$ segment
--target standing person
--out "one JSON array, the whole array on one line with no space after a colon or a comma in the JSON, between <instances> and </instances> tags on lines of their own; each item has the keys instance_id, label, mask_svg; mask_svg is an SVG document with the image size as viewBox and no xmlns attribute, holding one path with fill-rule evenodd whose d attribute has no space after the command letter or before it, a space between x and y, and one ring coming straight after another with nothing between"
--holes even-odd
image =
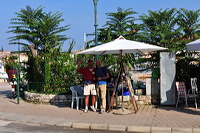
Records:
<instances>
[{"instance_id":1,"label":"standing person","mask_svg":"<svg viewBox=\"0 0 200 133\"><path fill-rule=\"evenodd\" d=\"M107 69L108 68L102 67L102 62L101 60L97 60L96 63L97 66L96 71L96 87L98 95L98 96L100 99L100 114L101 114L105 113L106 107L106 88L107 84L106 79L110 78L109 77L109 73Z\"/></svg>"},{"instance_id":2,"label":"standing person","mask_svg":"<svg viewBox=\"0 0 200 133\"><path fill-rule=\"evenodd\" d=\"M93 66L93 60L88 60L88 66L83 68L80 68L80 67L82 63L82 61L80 60L78 60L77 72L83 75L84 81L84 87L85 103L85 107L84 111L85 113L88 112L88 108L89 96L91 93L92 97L92 106L90 106L91 110L95 112L96 112L96 108L95 110L94 106L96 99L95 100L96 95L95 82L95 68Z\"/></svg>"}]
</instances>

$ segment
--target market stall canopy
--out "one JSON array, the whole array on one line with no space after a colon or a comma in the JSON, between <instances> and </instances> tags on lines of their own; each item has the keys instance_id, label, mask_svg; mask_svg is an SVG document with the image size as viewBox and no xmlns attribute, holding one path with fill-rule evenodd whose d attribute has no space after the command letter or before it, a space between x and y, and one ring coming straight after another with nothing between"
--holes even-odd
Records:
<instances>
[{"instance_id":1,"label":"market stall canopy","mask_svg":"<svg viewBox=\"0 0 200 133\"><path fill-rule=\"evenodd\" d=\"M136 54L137 53L141 53L143 54L148 52L162 50L166 50L167 48L157 46L144 43L130 40L126 40L123 36L120 36L120 37L116 39L113 41L100 45L94 47L77 53L78 54L97 54L101 55L108 54L120 54L121 51L123 53L121 54L128 53L132 53Z\"/></svg>"},{"instance_id":2,"label":"market stall canopy","mask_svg":"<svg viewBox=\"0 0 200 133\"><path fill-rule=\"evenodd\" d=\"M188 50L191 51L200 51L200 39L193 41L187 44L186 45Z\"/></svg>"}]
</instances>

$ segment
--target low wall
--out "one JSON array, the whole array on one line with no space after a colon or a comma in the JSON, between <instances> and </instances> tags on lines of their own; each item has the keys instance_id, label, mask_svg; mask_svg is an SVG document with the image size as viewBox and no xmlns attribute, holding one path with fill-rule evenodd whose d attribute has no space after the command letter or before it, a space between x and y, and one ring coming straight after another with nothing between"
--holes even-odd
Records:
<instances>
[{"instance_id":1,"label":"low wall","mask_svg":"<svg viewBox=\"0 0 200 133\"><path fill-rule=\"evenodd\" d=\"M142 105L146 104L144 105L154 104L158 104L159 102L158 96L154 95L156 96L148 95L135 95L136 100L137 104ZM130 101L130 96L123 96L123 101ZM121 104L122 98L122 96L118 96L118 100L119 104Z\"/></svg>"},{"instance_id":2,"label":"low wall","mask_svg":"<svg viewBox=\"0 0 200 133\"><path fill-rule=\"evenodd\" d=\"M46 94L42 94L29 92L25 91L24 95L24 99L28 102L35 103L50 104L56 105L59 104L59 105L61 104L65 105L67 104L71 104L71 96L69 95L60 95Z\"/></svg>"},{"instance_id":3,"label":"low wall","mask_svg":"<svg viewBox=\"0 0 200 133\"><path fill-rule=\"evenodd\" d=\"M33 93L25 91L24 98L27 102L43 104L47 104L60 105L70 105L71 103L71 95L59 95L45 94ZM137 103L141 105L144 104L158 104L158 96L144 95L135 95L135 97L137 101ZM129 100L129 96L124 96L124 101ZM119 95L118 97L118 101L119 103L121 102L121 98Z\"/></svg>"},{"instance_id":4,"label":"low wall","mask_svg":"<svg viewBox=\"0 0 200 133\"><path fill-rule=\"evenodd\" d=\"M136 96L137 103L141 105L144 104L159 104L159 100L158 95L139 95L137 96L136 94L135 98Z\"/></svg>"}]
</instances>

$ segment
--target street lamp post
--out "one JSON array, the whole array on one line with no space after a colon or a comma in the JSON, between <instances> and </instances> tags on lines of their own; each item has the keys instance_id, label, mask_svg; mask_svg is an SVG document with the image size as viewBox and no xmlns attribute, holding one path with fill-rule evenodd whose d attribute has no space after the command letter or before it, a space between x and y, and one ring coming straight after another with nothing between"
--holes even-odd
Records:
<instances>
[{"instance_id":1,"label":"street lamp post","mask_svg":"<svg viewBox=\"0 0 200 133\"><path fill-rule=\"evenodd\" d=\"M94 6L94 18L95 22L94 20L95 24L94 22L95 30L95 46L99 45L98 44L98 40L97 31L97 25L98 27L97 20L97 1L99 0L93 0ZM98 55L96 55L96 61L98 59Z\"/></svg>"},{"instance_id":2,"label":"street lamp post","mask_svg":"<svg viewBox=\"0 0 200 133\"><path fill-rule=\"evenodd\" d=\"M18 65L17 79L17 104L21 103L20 102L20 98L19 100L20 96L20 91L19 93L20 89L20 74L21 70L20 66L21 68L20 57L20 44L19 43L20 43L18 39Z\"/></svg>"},{"instance_id":3,"label":"street lamp post","mask_svg":"<svg viewBox=\"0 0 200 133\"><path fill-rule=\"evenodd\" d=\"M95 22L94 20L95 32L95 46L99 45L98 44L98 39L97 32L97 28L98 24L97 23L97 1L99 0L93 0L94 6L94 18ZM96 100L95 107L96 109L97 107L97 102ZM98 55L96 55L96 60L98 60ZM97 98L97 97L96 96L96 98Z\"/></svg>"},{"instance_id":4,"label":"street lamp post","mask_svg":"<svg viewBox=\"0 0 200 133\"><path fill-rule=\"evenodd\" d=\"M20 102L20 91L19 93L20 89L20 73L21 69L20 66L21 68L20 59L20 42L18 38L18 59L17 72L17 104L21 103ZM19 28L19 27L17 27L16 29L18 32Z\"/></svg>"}]
</instances>

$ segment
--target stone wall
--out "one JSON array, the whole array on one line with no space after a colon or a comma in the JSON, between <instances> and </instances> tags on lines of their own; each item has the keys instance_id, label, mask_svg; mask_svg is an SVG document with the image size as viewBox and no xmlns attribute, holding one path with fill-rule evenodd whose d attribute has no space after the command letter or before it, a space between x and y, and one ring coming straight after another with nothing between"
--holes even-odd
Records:
<instances>
[{"instance_id":1,"label":"stone wall","mask_svg":"<svg viewBox=\"0 0 200 133\"><path fill-rule=\"evenodd\" d=\"M137 95L139 96L135 96L138 104L142 105L145 104L159 104L159 102L158 95Z\"/></svg>"},{"instance_id":2,"label":"stone wall","mask_svg":"<svg viewBox=\"0 0 200 133\"><path fill-rule=\"evenodd\" d=\"M33 93L25 91L24 98L27 102L43 104L47 104L60 105L70 105L71 103L71 95L59 95L45 94ZM135 95L136 100L139 105L148 104L158 104L158 96L146 95ZM124 96L124 101L129 101L129 96ZM120 96L118 96L118 101L120 105L121 100L122 101Z\"/></svg>"},{"instance_id":3,"label":"stone wall","mask_svg":"<svg viewBox=\"0 0 200 133\"><path fill-rule=\"evenodd\" d=\"M145 105L143 104L147 105L154 104L158 104L159 101L158 96L154 95L155 96L151 95L135 95L136 100L137 104L141 105ZM126 102L130 100L130 96L123 96L123 101L125 101ZM118 96L118 103L121 104L122 98L122 96Z\"/></svg>"},{"instance_id":4,"label":"stone wall","mask_svg":"<svg viewBox=\"0 0 200 133\"><path fill-rule=\"evenodd\" d=\"M45 94L33 93L25 91L24 95L24 99L28 102L35 103L50 104L56 105L58 104L62 104L64 105L69 104L67 105L71 104L71 96L69 95L61 95Z\"/></svg>"}]
</instances>

